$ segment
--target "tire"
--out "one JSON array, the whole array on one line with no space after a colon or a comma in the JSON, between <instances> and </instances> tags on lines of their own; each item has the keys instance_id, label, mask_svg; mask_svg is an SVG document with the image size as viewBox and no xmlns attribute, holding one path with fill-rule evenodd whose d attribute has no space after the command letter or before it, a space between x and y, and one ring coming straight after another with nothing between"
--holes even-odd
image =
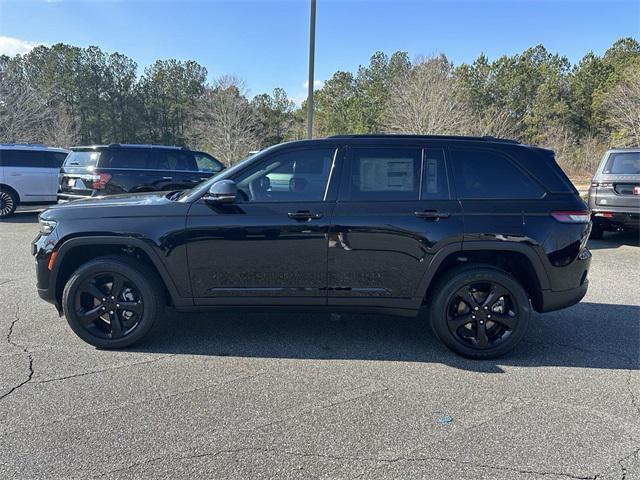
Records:
<instances>
[{"instance_id":1,"label":"tire","mask_svg":"<svg viewBox=\"0 0 640 480\"><path fill-rule=\"evenodd\" d=\"M5 218L9 217L14 214L15 211L19 204L19 199L17 195L14 191L7 188L0 187L0 218Z\"/></svg>"},{"instance_id":2,"label":"tire","mask_svg":"<svg viewBox=\"0 0 640 480\"><path fill-rule=\"evenodd\" d=\"M156 273L146 265L131 258L123 256L103 256L90 261L82 265L73 273L64 287L62 304L66 319L72 330L85 342L102 349L116 349L128 347L139 341L151 330L157 317L162 313L164 306L164 287ZM87 324L88 319L93 318L92 323ZM131 310L125 310L128 305Z\"/></svg>"},{"instance_id":3,"label":"tire","mask_svg":"<svg viewBox=\"0 0 640 480\"><path fill-rule=\"evenodd\" d=\"M437 338L453 351L463 356L476 359L486 359L495 358L505 354L514 348L524 337L528 328L531 312L529 296L517 280L506 272L490 266L480 265L466 265L453 270L438 281L428 311L432 328Z\"/></svg>"},{"instance_id":4,"label":"tire","mask_svg":"<svg viewBox=\"0 0 640 480\"><path fill-rule=\"evenodd\" d=\"M601 226L597 224L593 224L589 238L595 240L599 240L603 239L604 235L604 230Z\"/></svg>"}]
</instances>

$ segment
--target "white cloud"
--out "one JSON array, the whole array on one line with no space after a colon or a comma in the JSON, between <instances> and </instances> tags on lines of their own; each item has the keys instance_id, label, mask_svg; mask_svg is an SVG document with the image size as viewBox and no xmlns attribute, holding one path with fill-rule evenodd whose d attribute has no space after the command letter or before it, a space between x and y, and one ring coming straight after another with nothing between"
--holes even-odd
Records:
<instances>
[{"instance_id":1,"label":"white cloud","mask_svg":"<svg viewBox=\"0 0 640 480\"><path fill-rule=\"evenodd\" d=\"M314 89L319 89L323 87L324 83L323 81L319 80L314 80ZM308 80L303 83L303 88L307 89L309 84Z\"/></svg>"},{"instance_id":2,"label":"white cloud","mask_svg":"<svg viewBox=\"0 0 640 480\"><path fill-rule=\"evenodd\" d=\"M26 54L35 47L44 43L40 42L37 42L25 40L20 39L6 36L0 36L0 55L4 55L13 56L19 54Z\"/></svg>"}]
</instances>

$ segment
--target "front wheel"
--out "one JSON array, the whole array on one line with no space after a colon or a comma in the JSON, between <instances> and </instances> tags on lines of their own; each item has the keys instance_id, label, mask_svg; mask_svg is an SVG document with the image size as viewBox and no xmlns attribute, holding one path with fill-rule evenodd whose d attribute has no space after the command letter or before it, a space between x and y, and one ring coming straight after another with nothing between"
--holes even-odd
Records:
<instances>
[{"instance_id":1,"label":"front wheel","mask_svg":"<svg viewBox=\"0 0 640 480\"><path fill-rule=\"evenodd\" d=\"M432 327L437 337L448 347L455 352L467 357L482 359L495 358L508 352L523 338L527 330L531 313L529 297L518 281L504 271L489 267L477 266L466 266L454 270L439 281L433 299L430 303L429 314Z\"/></svg>"},{"instance_id":2,"label":"front wheel","mask_svg":"<svg viewBox=\"0 0 640 480\"><path fill-rule=\"evenodd\" d=\"M157 316L161 313L163 306L163 288L155 273L144 264L123 256L104 256L81 265L71 276L64 289L62 303L67 322L75 333L86 342L99 348L110 349L124 348L133 344L146 335L152 327Z\"/></svg>"}]
</instances>

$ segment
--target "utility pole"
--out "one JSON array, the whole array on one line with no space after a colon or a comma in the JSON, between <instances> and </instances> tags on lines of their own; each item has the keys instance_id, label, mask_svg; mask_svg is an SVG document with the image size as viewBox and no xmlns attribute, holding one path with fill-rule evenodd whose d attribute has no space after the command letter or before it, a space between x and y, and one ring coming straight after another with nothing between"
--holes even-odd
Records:
<instances>
[{"instance_id":1,"label":"utility pole","mask_svg":"<svg viewBox=\"0 0 640 480\"><path fill-rule=\"evenodd\" d=\"M313 125L314 103L314 79L315 35L316 9L316 0L310 0L310 22L309 53L308 84L307 113L307 138L312 139Z\"/></svg>"}]
</instances>

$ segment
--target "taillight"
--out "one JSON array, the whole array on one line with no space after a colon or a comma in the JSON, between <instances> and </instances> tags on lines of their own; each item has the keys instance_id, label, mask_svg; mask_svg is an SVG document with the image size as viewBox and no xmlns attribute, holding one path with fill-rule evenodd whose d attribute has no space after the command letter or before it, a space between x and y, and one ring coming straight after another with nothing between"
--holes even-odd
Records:
<instances>
[{"instance_id":1,"label":"taillight","mask_svg":"<svg viewBox=\"0 0 640 480\"><path fill-rule=\"evenodd\" d=\"M564 223L572 223L576 224L585 223L589 223L590 219L590 211L556 211L551 213L552 217L559 222Z\"/></svg>"},{"instance_id":2,"label":"taillight","mask_svg":"<svg viewBox=\"0 0 640 480\"><path fill-rule=\"evenodd\" d=\"M92 184L92 188L95 189L99 190L104 189L104 188L111 178L111 175L106 173L98 173L100 174L95 174L92 179L93 183Z\"/></svg>"}]
</instances>

